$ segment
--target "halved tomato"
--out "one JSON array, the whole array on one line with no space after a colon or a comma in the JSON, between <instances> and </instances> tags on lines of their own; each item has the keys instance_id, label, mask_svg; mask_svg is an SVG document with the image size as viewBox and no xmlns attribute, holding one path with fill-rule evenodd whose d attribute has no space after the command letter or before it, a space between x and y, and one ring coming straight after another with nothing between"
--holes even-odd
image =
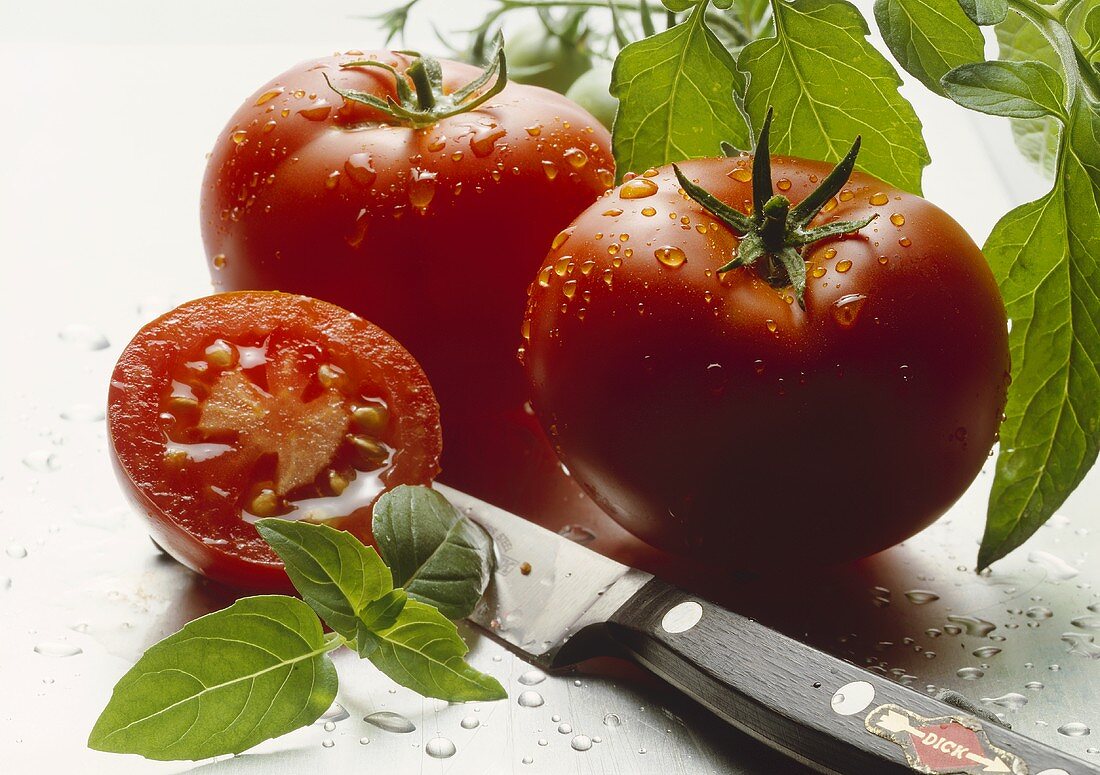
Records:
<instances>
[{"instance_id":1,"label":"halved tomato","mask_svg":"<svg viewBox=\"0 0 1100 775\"><path fill-rule=\"evenodd\" d=\"M442 445L438 405L426 377L416 360L386 332L340 307L308 297L271 292L250 291L215 295L188 302L145 326L124 349L112 377L107 418L112 458L125 491L149 520L152 538L173 557L203 575L242 589L268 591L291 589L280 561L253 527L264 516L328 523L371 543L371 506L384 491L400 484L427 484L436 474Z\"/></svg>"}]
</instances>

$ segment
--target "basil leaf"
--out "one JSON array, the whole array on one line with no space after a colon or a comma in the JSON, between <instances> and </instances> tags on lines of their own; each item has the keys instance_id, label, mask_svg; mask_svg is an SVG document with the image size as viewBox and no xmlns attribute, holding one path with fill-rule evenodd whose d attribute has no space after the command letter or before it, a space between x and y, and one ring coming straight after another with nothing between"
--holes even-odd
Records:
<instances>
[{"instance_id":1,"label":"basil leaf","mask_svg":"<svg viewBox=\"0 0 1100 775\"><path fill-rule=\"evenodd\" d=\"M427 487L402 485L383 495L374 506L373 530L381 555L392 571L394 583L404 588L410 598L433 605L449 619L461 619L469 615L481 598L492 571L492 541L483 529L464 517L439 493Z\"/></svg>"},{"instance_id":2,"label":"basil leaf","mask_svg":"<svg viewBox=\"0 0 1100 775\"><path fill-rule=\"evenodd\" d=\"M958 0L959 4L967 17L977 25L985 26L998 24L1005 20L1008 12L1008 0Z\"/></svg>"},{"instance_id":3,"label":"basil leaf","mask_svg":"<svg viewBox=\"0 0 1100 775\"><path fill-rule=\"evenodd\" d=\"M941 79L949 70L958 66L983 60L984 40L982 33L965 15L956 0L876 0L874 7L875 19L885 42L901 66L931 90L944 95Z\"/></svg>"},{"instance_id":4,"label":"basil leaf","mask_svg":"<svg viewBox=\"0 0 1100 775\"><path fill-rule=\"evenodd\" d=\"M1011 322L1010 347L1014 367L1013 382L1001 431L1001 449L989 505L987 524L978 557L979 569L987 566L1021 544L1052 515L1095 462L1100 444L1100 323L1097 304L1100 297L1100 113L1092 102L1079 95L1074 102L1059 154L1059 175L1049 195L1011 211L996 225L984 249L1000 283Z\"/></svg>"},{"instance_id":5,"label":"basil leaf","mask_svg":"<svg viewBox=\"0 0 1100 775\"><path fill-rule=\"evenodd\" d=\"M930 162L918 119L910 104L898 92L901 81L893 67L866 39L869 31L861 13L846 0L772 0L776 36L756 40L743 49L737 66L749 76L745 106L754 126L761 126L769 107L775 107L771 132L771 152L839 162L858 134L864 138L857 166L887 182L920 194L922 169Z\"/></svg>"},{"instance_id":6,"label":"basil leaf","mask_svg":"<svg viewBox=\"0 0 1100 775\"><path fill-rule=\"evenodd\" d=\"M159 760L201 759L221 754L241 752L265 740L313 723L333 702L337 689L336 670L326 654L341 644L339 635L325 637L315 613L303 602L283 595L243 598L226 609L196 619L175 634L151 647L121 680L90 734L88 746L100 751L132 753Z\"/></svg>"},{"instance_id":7,"label":"basil leaf","mask_svg":"<svg viewBox=\"0 0 1100 775\"><path fill-rule=\"evenodd\" d=\"M363 612L357 625L356 636L357 650L360 658L367 658L374 652L378 645L377 639L372 636L373 631L383 630L393 626L408 600L408 596L404 589L395 589L370 604Z\"/></svg>"},{"instance_id":8,"label":"basil leaf","mask_svg":"<svg viewBox=\"0 0 1100 775\"><path fill-rule=\"evenodd\" d=\"M394 681L422 695L452 702L497 700L507 697L505 690L494 677L479 672L464 662L463 657L468 651L468 647L459 635L456 626L432 606L410 599L392 626L370 634L378 646L368 655L371 662Z\"/></svg>"},{"instance_id":9,"label":"basil leaf","mask_svg":"<svg viewBox=\"0 0 1100 775\"><path fill-rule=\"evenodd\" d=\"M358 629L359 615L374 601L393 590L391 573L373 548L364 545L349 533L328 526L271 518L256 522L257 530L283 561L288 575L301 596L331 628L349 640L355 639Z\"/></svg>"},{"instance_id":10,"label":"basil leaf","mask_svg":"<svg viewBox=\"0 0 1100 775\"><path fill-rule=\"evenodd\" d=\"M620 102L613 129L613 147L619 175L689 158L718 155L720 141L727 141L738 147L749 146L749 128L734 99L734 93L743 91L743 79L737 71L733 57L706 25L704 17L707 5L705 1L698 4L684 22L656 35L631 43L621 50L614 63L610 91Z\"/></svg>"},{"instance_id":11,"label":"basil leaf","mask_svg":"<svg viewBox=\"0 0 1100 775\"><path fill-rule=\"evenodd\" d=\"M1064 117L1063 105L1065 89L1062 77L1050 66L1040 62L1008 62L992 61L960 66L944 76L943 85L947 95L959 105L988 114L1016 118L1036 118L1044 116Z\"/></svg>"}]
</instances>

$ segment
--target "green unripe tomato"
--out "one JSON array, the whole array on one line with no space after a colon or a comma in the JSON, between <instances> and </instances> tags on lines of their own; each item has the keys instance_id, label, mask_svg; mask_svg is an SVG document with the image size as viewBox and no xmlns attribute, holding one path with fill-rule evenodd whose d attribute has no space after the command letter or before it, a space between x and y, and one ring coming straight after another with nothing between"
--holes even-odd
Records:
<instances>
[{"instance_id":1,"label":"green unripe tomato","mask_svg":"<svg viewBox=\"0 0 1100 775\"><path fill-rule=\"evenodd\" d=\"M578 104L590 113L606 127L610 130L618 107L618 99L611 95L609 91L612 68L607 64L597 64L575 80L566 93L567 97Z\"/></svg>"},{"instance_id":2,"label":"green unripe tomato","mask_svg":"<svg viewBox=\"0 0 1100 775\"><path fill-rule=\"evenodd\" d=\"M571 44L551 33L540 23L531 23L517 28L506 35L505 46L510 80L540 86L564 94L578 77L590 69L592 61L587 48L583 41Z\"/></svg>"}]
</instances>

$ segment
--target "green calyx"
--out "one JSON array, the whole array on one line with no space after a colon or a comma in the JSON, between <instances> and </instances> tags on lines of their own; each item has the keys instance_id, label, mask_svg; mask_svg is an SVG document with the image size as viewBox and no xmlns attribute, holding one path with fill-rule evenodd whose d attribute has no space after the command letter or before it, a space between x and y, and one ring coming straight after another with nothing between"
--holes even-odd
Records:
<instances>
[{"instance_id":1,"label":"green calyx","mask_svg":"<svg viewBox=\"0 0 1100 775\"><path fill-rule=\"evenodd\" d=\"M501 92L508 83L507 64L502 41L498 36L495 52L489 64L479 76L459 89L448 94L444 91L442 69L438 60L412 52L397 52L415 56L414 61L402 72L392 65L375 60L363 59L342 63L341 69L364 67L380 68L393 75L398 99L388 96L384 99L373 94L336 87L326 75L324 76L330 88L346 100L367 105L383 113L394 122L415 128L423 128L434 124L443 119L473 110Z\"/></svg>"},{"instance_id":2,"label":"green calyx","mask_svg":"<svg viewBox=\"0 0 1100 775\"><path fill-rule=\"evenodd\" d=\"M805 308L806 266L801 251L803 246L827 238L856 232L875 219L877 214L858 221L835 221L811 228L806 227L830 199L837 195L852 173L862 139L857 136L849 152L805 199L794 206L785 196L774 194L772 185L769 135L772 113L769 109L761 130L753 158L752 181L753 206L751 215L747 215L719 200L703 188L687 179L677 165L673 165L678 181L687 195L740 235L741 239L736 255L717 271L724 272L737 267L753 265L762 260L766 263L765 279L775 287L793 286L799 305ZM728 156L738 152L723 147Z\"/></svg>"}]
</instances>

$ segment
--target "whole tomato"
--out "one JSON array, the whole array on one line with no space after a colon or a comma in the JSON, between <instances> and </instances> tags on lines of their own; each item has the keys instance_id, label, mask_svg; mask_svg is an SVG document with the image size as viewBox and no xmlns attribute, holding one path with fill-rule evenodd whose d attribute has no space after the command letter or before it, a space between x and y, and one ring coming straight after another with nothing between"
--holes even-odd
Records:
<instances>
[{"instance_id":1,"label":"whole tomato","mask_svg":"<svg viewBox=\"0 0 1100 775\"><path fill-rule=\"evenodd\" d=\"M1005 310L990 270L976 245L953 219L932 204L862 173L850 174L858 144L838 168L821 162L757 155L688 161L628 180L579 216L546 260L532 289L525 325L527 366L535 407L572 474L602 507L631 532L654 546L733 567L757 567L770 563L832 562L867 555L899 542L934 521L960 496L985 463L1002 418L1010 367Z\"/></svg>"},{"instance_id":2,"label":"whole tomato","mask_svg":"<svg viewBox=\"0 0 1100 775\"><path fill-rule=\"evenodd\" d=\"M507 82L504 58L500 51L486 72L464 64L385 51L355 52L304 62L260 87L231 118L210 156L203 187L201 227L214 283L218 290L279 289L324 299L361 314L396 337L423 365L441 403L445 433L443 480L500 505L530 515L549 503L575 502L577 494L529 410L525 411L526 385L516 354L516 331L523 314L524 291L555 235L614 181L608 131L577 105L549 90Z\"/></svg>"}]
</instances>

